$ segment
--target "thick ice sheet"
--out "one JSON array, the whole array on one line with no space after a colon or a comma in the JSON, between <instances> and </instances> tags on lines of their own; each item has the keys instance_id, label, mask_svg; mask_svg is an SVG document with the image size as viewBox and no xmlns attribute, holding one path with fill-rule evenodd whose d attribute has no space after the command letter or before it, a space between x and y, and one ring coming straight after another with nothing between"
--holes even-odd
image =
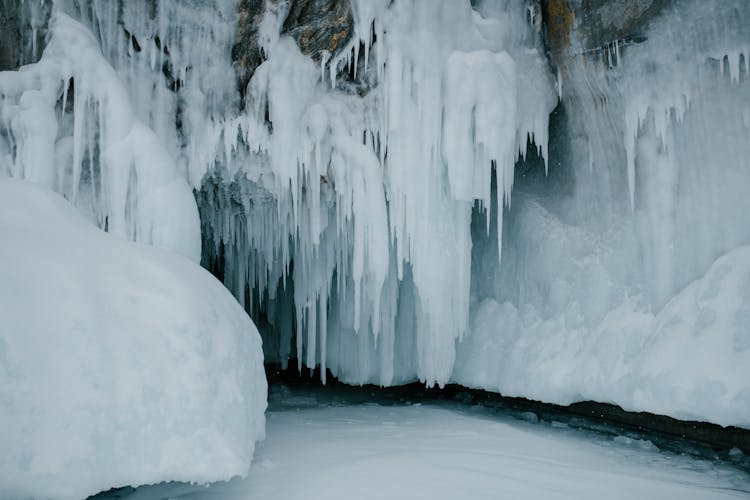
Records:
<instances>
[{"instance_id":1,"label":"thick ice sheet","mask_svg":"<svg viewBox=\"0 0 750 500\"><path fill-rule=\"evenodd\" d=\"M622 436L604 437L564 428L563 424L537 423L490 415L480 408L461 410L452 405L379 406L375 404L329 406L317 404L315 397L284 392L276 402L280 404L268 413L267 438L257 449L257 463L246 480L214 485L203 491L188 493L190 487L165 486L137 491L129 500L149 500L171 496L194 500L309 499L501 499L621 499L648 498L697 500L744 498L750 493L750 477L729 467L661 452L648 441L635 440Z\"/></svg>"},{"instance_id":2,"label":"thick ice sheet","mask_svg":"<svg viewBox=\"0 0 750 500\"><path fill-rule=\"evenodd\" d=\"M178 254L125 241L96 229L60 196L28 183L0 178L0 453L0 498L40 498L79 499L112 487L175 480L203 483L247 474L256 440L263 438L266 389L260 339L255 326L228 291L207 272Z\"/></svg>"}]
</instances>

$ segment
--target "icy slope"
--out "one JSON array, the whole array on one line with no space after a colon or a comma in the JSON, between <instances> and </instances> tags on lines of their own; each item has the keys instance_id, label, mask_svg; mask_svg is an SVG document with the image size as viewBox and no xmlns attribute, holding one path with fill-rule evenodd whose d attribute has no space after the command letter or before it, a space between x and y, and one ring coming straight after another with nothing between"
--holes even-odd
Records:
<instances>
[{"instance_id":1,"label":"icy slope","mask_svg":"<svg viewBox=\"0 0 750 500\"><path fill-rule=\"evenodd\" d=\"M263 437L266 387L259 334L250 320L225 288L205 271L183 257L165 251L123 241L97 230L60 196L21 181L0 179L0 319L0 498L80 498L116 486L146 484L169 480L209 482L248 473L255 441Z\"/></svg>"}]
</instances>

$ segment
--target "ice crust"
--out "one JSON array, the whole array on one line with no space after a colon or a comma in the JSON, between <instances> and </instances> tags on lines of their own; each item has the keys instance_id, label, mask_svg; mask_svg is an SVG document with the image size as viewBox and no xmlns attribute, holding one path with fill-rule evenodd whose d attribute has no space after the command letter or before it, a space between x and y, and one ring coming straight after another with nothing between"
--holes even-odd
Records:
<instances>
[{"instance_id":1,"label":"ice crust","mask_svg":"<svg viewBox=\"0 0 750 500\"><path fill-rule=\"evenodd\" d=\"M220 282L188 259L167 251L125 241L106 234L94 227L60 196L25 181L0 179L0 284L0 423L0 498L80 499L113 487L173 481L204 483L247 475L256 441L264 437L266 386L260 338L253 323Z\"/></svg>"},{"instance_id":2,"label":"ice crust","mask_svg":"<svg viewBox=\"0 0 750 500\"><path fill-rule=\"evenodd\" d=\"M646 411L688 420L698 420L750 428L750 338L747 326L750 303L750 246L743 246L719 258L703 276L678 293L664 308L656 313L646 312L632 299L611 310L595 325L576 324L570 309L566 315L546 317L530 307L520 309L511 303L485 299L472 317L471 334L457 349L457 361L452 380L466 386L483 388L504 394L566 405L577 401L592 400L615 403L630 411ZM498 324L503 324L503 335L498 335Z\"/></svg>"}]
</instances>

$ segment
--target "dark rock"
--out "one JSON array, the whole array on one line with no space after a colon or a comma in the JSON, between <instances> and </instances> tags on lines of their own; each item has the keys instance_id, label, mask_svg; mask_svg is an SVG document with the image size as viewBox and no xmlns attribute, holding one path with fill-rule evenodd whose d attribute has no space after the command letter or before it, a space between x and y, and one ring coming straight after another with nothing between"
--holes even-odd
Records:
<instances>
[{"instance_id":1,"label":"dark rock","mask_svg":"<svg viewBox=\"0 0 750 500\"><path fill-rule=\"evenodd\" d=\"M584 52L597 50L617 42L626 43L637 42L643 40L645 31L651 20L658 16L664 7L670 4L675 0L543 0L543 14L549 47L554 59Z\"/></svg>"},{"instance_id":2,"label":"dark rock","mask_svg":"<svg viewBox=\"0 0 750 500\"><path fill-rule=\"evenodd\" d=\"M239 18L236 38L236 42L232 49L232 59L236 66L239 73L241 93L244 92L247 83L252 77L256 68L265 60L261 44L258 38L260 24L266 12L268 0L241 0L239 6Z\"/></svg>"},{"instance_id":3,"label":"dark rock","mask_svg":"<svg viewBox=\"0 0 750 500\"><path fill-rule=\"evenodd\" d=\"M310 56L316 63L320 63L325 53L335 56L348 44L353 35L354 23L349 0L291 0L280 34L291 36L297 43L303 53ZM266 58L259 39L259 27L269 6L278 6L278 0L241 0L239 7L239 21L236 42L232 50L232 58L237 67L240 80L240 88L242 93L257 68Z\"/></svg>"},{"instance_id":4,"label":"dark rock","mask_svg":"<svg viewBox=\"0 0 750 500\"><path fill-rule=\"evenodd\" d=\"M320 62L324 51L334 56L350 41L354 30L354 23L349 0L294 0L291 5L289 13L282 27L282 34L289 34L296 40L302 52L312 57L316 62Z\"/></svg>"},{"instance_id":5,"label":"dark rock","mask_svg":"<svg viewBox=\"0 0 750 500\"><path fill-rule=\"evenodd\" d=\"M9 70L14 70L23 65L35 62L39 59L43 50L52 4L51 0L43 0L39 9L35 11L37 15L32 15L31 2L19 2L19 0L0 0L0 71Z\"/></svg>"},{"instance_id":6,"label":"dark rock","mask_svg":"<svg viewBox=\"0 0 750 500\"><path fill-rule=\"evenodd\" d=\"M20 63L20 41L20 24L17 18L18 14L18 8L10 5L16 3L12 0L0 0L0 71L11 70L16 69Z\"/></svg>"}]
</instances>

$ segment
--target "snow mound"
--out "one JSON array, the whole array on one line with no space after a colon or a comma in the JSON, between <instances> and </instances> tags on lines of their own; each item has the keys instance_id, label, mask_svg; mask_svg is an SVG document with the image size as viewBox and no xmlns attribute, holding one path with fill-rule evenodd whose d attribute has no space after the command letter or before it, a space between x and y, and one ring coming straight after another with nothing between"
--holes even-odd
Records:
<instances>
[{"instance_id":1,"label":"snow mound","mask_svg":"<svg viewBox=\"0 0 750 500\"><path fill-rule=\"evenodd\" d=\"M261 342L257 329L228 291L205 271L187 259L167 251L131 243L99 231L60 196L21 181L0 179L0 304L0 498L81 498L112 487L147 484L170 480L204 483L248 474L255 441L264 437L267 386L262 364Z\"/></svg>"}]
</instances>

